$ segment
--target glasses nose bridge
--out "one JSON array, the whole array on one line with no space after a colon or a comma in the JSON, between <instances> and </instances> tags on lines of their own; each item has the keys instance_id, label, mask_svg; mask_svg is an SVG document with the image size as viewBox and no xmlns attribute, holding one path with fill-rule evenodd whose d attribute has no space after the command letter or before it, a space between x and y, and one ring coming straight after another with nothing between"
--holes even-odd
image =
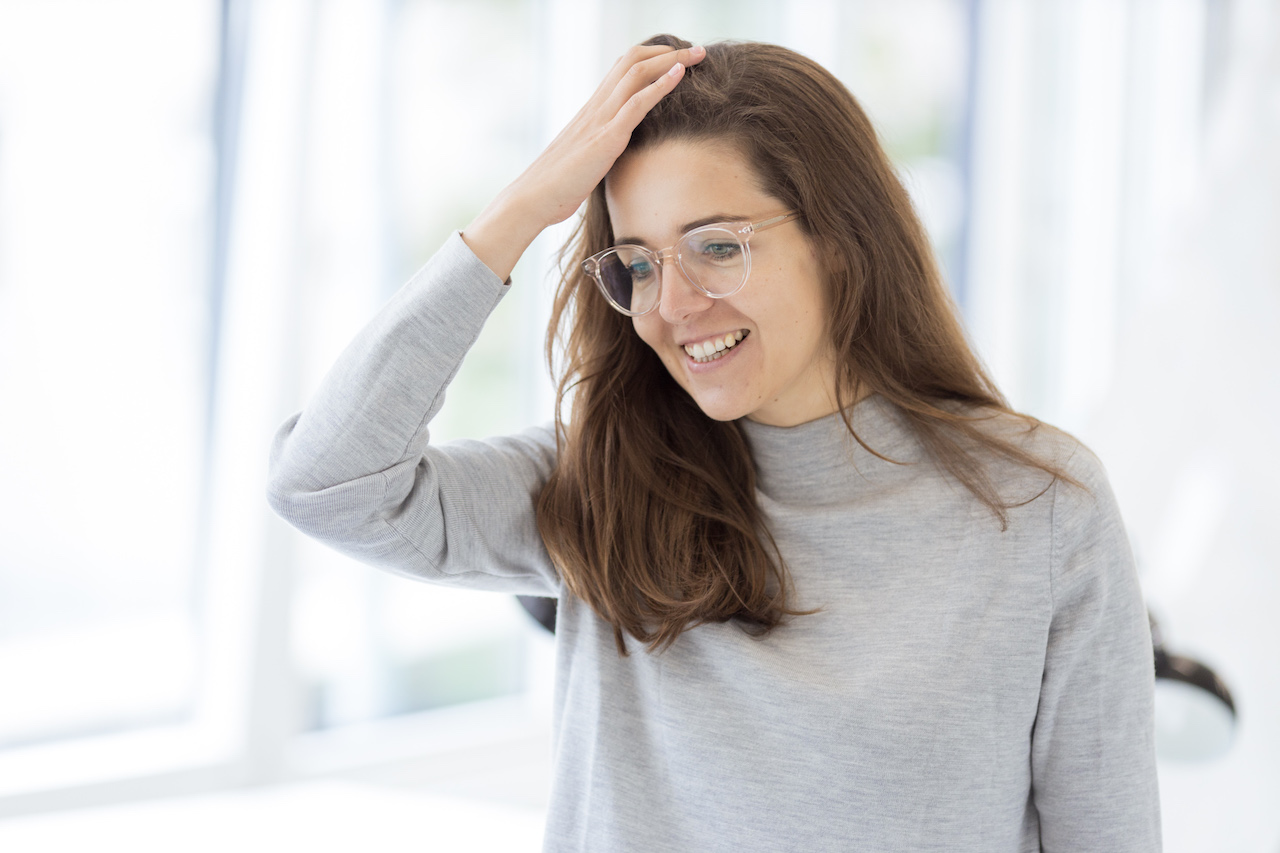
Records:
<instances>
[{"instance_id":1,"label":"glasses nose bridge","mask_svg":"<svg viewBox=\"0 0 1280 853\"><path fill-rule=\"evenodd\" d=\"M660 250L651 250L656 264L665 270L668 261L674 262L677 267L679 266L679 258L676 245L673 245Z\"/></svg>"},{"instance_id":2,"label":"glasses nose bridge","mask_svg":"<svg viewBox=\"0 0 1280 853\"><path fill-rule=\"evenodd\" d=\"M711 301L708 292L685 269L680 262L679 250L677 245L652 252L660 275L658 291L653 307L667 322L682 323L694 314L704 310ZM668 270L674 268L677 272L675 277L667 277ZM667 265L668 259L674 263Z\"/></svg>"},{"instance_id":3,"label":"glasses nose bridge","mask_svg":"<svg viewBox=\"0 0 1280 853\"><path fill-rule=\"evenodd\" d=\"M659 269L664 282L668 268L673 267L678 270L681 277L696 290L701 291L701 287L696 280L688 274L681 263L679 251L680 242L659 250L650 250L656 265Z\"/></svg>"}]
</instances>

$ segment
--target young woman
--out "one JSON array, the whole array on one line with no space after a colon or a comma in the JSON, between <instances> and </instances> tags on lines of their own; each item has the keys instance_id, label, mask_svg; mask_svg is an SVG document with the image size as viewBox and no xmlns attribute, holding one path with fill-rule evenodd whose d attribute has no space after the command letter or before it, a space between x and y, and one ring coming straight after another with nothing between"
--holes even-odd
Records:
<instances>
[{"instance_id":1,"label":"young woman","mask_svg":"<svg viewBox=\"0 0 1280 853\"><path fill-rule=\"evenodd\" d=\"M270 497L275 510L304 531L359 559L429 582L559 598L554 772L546 850L741 851L749 850L1152 851L1161 845L1152 730L1153 666L1149 628L1122 524L1099 461L1069 436L1011 411L969 348L909 200L854 98L822 67L781 47L746 43L697 47L664 36L626 52L572 123L465 231L454 235L344 352L305 411L286 422L273 445ZM504 438L430 446L427 425L522 252L543 228L572 216L586 202L554 311L549 348L562 356L561 402L572 397L571 413L552 425Z\"/></svg>"}]
</instances>

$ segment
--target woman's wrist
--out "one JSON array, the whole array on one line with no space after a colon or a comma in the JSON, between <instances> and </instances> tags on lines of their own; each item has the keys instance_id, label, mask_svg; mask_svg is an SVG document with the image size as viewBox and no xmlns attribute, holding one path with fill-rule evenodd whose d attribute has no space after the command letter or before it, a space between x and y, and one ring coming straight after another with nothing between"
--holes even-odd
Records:
<instances>
[{"instance_id":1,"label":"woman's wrist","mask_svg":"<svg viewBox=\"0 0 1280 853\"><path fill-rule=\"evenodd\" d=\"M503 281L507 280L519 259L546 226L530 206L523 203L516 193L508 188L491 202L462 232L463 240L476 256Z\"/></svg>"}]
</instances>

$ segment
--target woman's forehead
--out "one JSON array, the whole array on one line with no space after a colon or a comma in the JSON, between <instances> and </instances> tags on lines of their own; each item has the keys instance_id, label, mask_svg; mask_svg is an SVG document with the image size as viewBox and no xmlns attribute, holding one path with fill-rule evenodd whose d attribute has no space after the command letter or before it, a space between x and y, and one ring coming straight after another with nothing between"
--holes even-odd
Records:
<instances>
[{"instance_id":1,"label":"woman's forehead","mask_svg":"<svg viewBox=\"0 0 1280 853\"><path fill-rule=\"evenodd\" d=\"M625 236L638 239L627 241L644 243L675 239L689 229L709 222L750 220L773 210L780 203L761 190L758 176L738 147L718 140L702 141L672 140L624 154L606 177L605 198L616 242Z\"/></svg>"}]
</instances>

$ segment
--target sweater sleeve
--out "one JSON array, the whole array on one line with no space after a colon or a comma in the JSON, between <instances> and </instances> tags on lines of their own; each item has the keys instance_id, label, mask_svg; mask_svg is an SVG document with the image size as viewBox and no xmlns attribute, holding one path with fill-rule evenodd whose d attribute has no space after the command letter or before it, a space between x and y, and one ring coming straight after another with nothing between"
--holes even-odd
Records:
<instances>
[{"instance_id":1,"label":"sweater sleeve","mask_svg":"<svg viewBox=\"0 0 1280 853\"><path fill-rule=\"evenodd\" d=\"M1115 500L1100 463L1087 449L1079 448L1067 469L1087 487L1088 493L1060 481L1054 486L1051 586L1053 604L1039 704L1032 736L1032 782L1034 803L1039 814L1042 849L1048 853L1110 850L1147 853L1161 850L1161 828L1154 742L1154 665L1149 623L1130 548Z\"/></svg>"},{"instance_id":2,"label":"sweater sleeve","mask_svg":"<svg viewBox=\"0 0 1280 853\"><path fill-rule=\"evenodd\" d=\"M555 435L549 426L502 438L430 446L428 424L443 403L445 390L506 287L471 251L456 231L438 253L403 287L345 349L303 411L289 418L277 432L271 449L268 500L274 510L301 531L356 559L422 580L473 588L534 595L558 595L559 581L536 528L534 501L555 464Z\"/></svg>"}]
</instances>

